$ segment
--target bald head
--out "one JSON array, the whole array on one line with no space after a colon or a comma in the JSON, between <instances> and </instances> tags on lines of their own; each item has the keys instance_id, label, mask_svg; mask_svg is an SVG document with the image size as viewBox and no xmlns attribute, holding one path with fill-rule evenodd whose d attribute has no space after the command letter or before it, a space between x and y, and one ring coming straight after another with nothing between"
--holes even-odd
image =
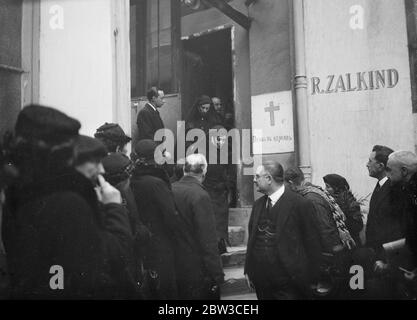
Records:
<instances>
[{"instance_id":1,"label":"bald head","mask_svg":"<svg viewBox=\"0 0 417 320\"><path fill-rule=\"evenodd\" d=\"M387 167L387 175L390 179L393 184L405 183L408 182L412 175L417 172L417 155L410 151L397 151L390 154L388 158Z\"/></svg>"},{"instance_id":2,"label":"bald head","mask_svg":"<svg viewBox=\"0 0 417 320\"><path fill-rule=\"evenodd\" d=\"M273 193L283 184L284 178L284 171L282 166L279 162L270 160L272 161L265 161L262 165L257 168L256 173L254 179L254 183L257 188L257 191L265 194L269 195Z\"/></svg>"},{"instance_id":3,"label":"bald head","mask_svg":"<svg viewBox=\"0 0 417 320\"><path fill-rule=\"evenodd\" d=\"M204 155L202 154L192 154L188 156L187 156L185 160L184 169L184 175L187 176L193 176L202 181L204 180L204 177L207 171L207 165L208 167L207 161Z\"/></svg>"}]
</instances>

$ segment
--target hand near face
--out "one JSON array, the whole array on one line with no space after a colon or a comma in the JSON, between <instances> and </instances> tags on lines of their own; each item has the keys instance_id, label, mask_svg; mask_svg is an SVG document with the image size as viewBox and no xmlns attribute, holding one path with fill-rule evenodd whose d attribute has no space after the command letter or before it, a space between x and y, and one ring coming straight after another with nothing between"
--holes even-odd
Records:
<instances>
[{"instance_id":1,"label":"hand near face","mask_svg":"<svg viewBox=\"0 0 417 320\"><path fill-rule=\"evenodd\" d=\"M108 183L103 177L104 176L98 175L98 180L99 186L95 189L98 194L99 201L103 203L104 204L114 203L121 204L122 201L121 196L119 190L118 190Z\"/></svg>"}]
</instances>

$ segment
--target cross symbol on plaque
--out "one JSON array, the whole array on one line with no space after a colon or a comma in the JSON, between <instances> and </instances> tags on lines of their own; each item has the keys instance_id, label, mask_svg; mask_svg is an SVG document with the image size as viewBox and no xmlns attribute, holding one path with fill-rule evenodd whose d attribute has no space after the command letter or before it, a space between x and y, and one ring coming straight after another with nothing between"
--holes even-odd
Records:
<instances>
[{"instance_id":1,"label":"cross symbol on plaque","mask_svg":"<svg viewBox=\"0 0 417 320\"><path fill-rule=\"evenodd\" d=\"M273 101L270 101L269 103L269 107L264 108L265 112L269 112L270 118L270 124L271 126L275 126L275 114L274 116L275 111L279 111L280 110L280 106L279 105L275 106L274 105Z\"/></svg>"}]
</instances>

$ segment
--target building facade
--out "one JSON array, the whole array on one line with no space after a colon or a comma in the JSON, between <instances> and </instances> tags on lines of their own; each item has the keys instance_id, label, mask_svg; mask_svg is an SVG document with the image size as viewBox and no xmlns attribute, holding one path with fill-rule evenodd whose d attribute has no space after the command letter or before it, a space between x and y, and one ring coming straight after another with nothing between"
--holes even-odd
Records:
<instances>
[{"instance_id":1,"label":"building facade","mask_svg":"<svg viewBox=\"0 0 417 320\"><path fill-rule=\"evenodd\" d=\"M261 0L249 1L200 0L0 0L0 123L2 132L11 127L19 109L27 103L36 102L56 107L81 120L83 133L92 134L97 127L107 121L117 122L134 137L137 112L143 104L147 88L155 84L165 90L167 103L160 112L167 127L177 133L177 120L184 120L195 98L202 94L220 97L233 114L236 129L252 129L251 139L242 139L242 149L249 150L256 160L276 158L286 167L298 165L315 184L323 185L321 177L328 173L337 173L346 177L358 197L365 197L372 191L375 181L368 177L366 163L373 144L383 144L395 149L415 150L417 135L416 100L416 0ZM252 176L243 173L249 166L240 154L236 170L237 207L249 207L257 196L253 189Z\"/></svg>"}]
</instances>

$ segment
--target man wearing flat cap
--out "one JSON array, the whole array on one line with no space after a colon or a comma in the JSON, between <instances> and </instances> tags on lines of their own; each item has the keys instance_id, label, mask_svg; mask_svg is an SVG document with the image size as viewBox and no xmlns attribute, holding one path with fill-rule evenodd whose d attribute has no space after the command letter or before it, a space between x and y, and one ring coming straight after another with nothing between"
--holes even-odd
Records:
<instances>
[{"instance_id":1,"label":"man wearing flat cap","mask_svg":"<svg viewBox=\"0 0 417 320\"><path fill-rule=\"evenodd\" d=\"M97 190L88 178L73 168L74 143L79 137L80 123L61 112L52 108L36 105L31 105L24 108L19 114L15 128L15 144L11 158L19 173L19 180L7 190L3 229L3 239L7 255L10 275L10 298L19 299L73 299L128 298L131 294L119 272L115 272L114 267L124 263L122 256L126 256L131 248L131 234L127 215L121 204L120 192L109 184L99 174ZM100 148L93 148L95 154Z\"/></svg>"}]
</instances>

